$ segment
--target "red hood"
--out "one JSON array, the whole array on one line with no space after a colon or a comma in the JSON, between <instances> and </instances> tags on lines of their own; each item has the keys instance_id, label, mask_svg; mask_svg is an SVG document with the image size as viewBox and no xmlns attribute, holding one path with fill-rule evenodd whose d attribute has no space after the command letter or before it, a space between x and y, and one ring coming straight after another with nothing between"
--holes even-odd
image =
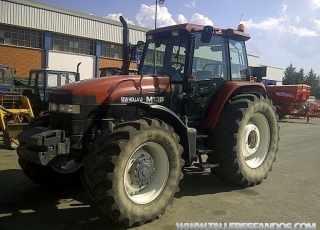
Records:
<instances>
[{"instance_id":1,"label":"red hood","mask_svg":"<svg viewBox=\"0 0 320 230\"><path fill-rule=\"evenodd\" d=\"M133 95L143 93L161 92L170 91L170 80L168 76L163 75L157 76L143 75L126 75L122 76L115 76L96 78L84 80L59 87L53 90L50 94L61 94L84 95L96 95L96 103L109 103L122 96L129 95Z\"/></svg>"}]
</instances>

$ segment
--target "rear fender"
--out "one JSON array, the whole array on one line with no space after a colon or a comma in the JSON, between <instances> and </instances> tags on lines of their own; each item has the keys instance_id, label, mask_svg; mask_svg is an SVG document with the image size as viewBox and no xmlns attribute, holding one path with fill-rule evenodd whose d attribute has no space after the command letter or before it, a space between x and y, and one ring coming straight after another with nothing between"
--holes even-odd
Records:
<instances>
[{"instance_id":1,"label":"rear fender","mask_svg":"<svg viewBox=\"0 0 320 230\"><path fill-rule=\"evenodd\" d=\"M265 95L267 94L266 90L263 84L259 83L249 82L240 82L230 81L225 83L219 88L219 89L212 101L208 109L203 127L203 129L214 129L222 110L224 106L231 96L244 92L257 92L262 94Z\"/></svg>"}]
</instances>

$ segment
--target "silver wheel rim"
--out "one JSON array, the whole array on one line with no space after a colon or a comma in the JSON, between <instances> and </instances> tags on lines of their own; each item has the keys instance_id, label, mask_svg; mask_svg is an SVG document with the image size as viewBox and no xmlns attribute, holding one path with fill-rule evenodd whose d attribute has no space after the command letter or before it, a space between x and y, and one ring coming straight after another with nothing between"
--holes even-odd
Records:
<instances>
[{"instance_id":1,"label":"silver wheel rim","mask_svg":"<svg viewBox=\"0 0 320 230\"><path fill-rule=\"evenodd\" d=\"M270 129L269 124L267 118L263 114L259 113L255 113L251 118L246 125L244 129L245 141L243 149L242 147L242 152L245 163L251 168L258 168L262 164L265 159L267 155L270 143Z\"/></svg>"},{"instance_id":2,"label":"silver wheel rim","mask_svg":"<svg viewBox=\"0 0 320 230\"><path fill-rule=\"evenodd\" d=\"M167 154L164 148L160 145L154 142L147 142L136 149L131 155L127 163L125 168L124 179L124 186L126 193L130 200L137 204L145 204L149 203L154 200L159 196L163 189L165 185L169 175L169 162Z\"/></svg>"},{"instance_id":3,"label":"silver wheel rim","mask_svg":"<svg viewBox=\"0 0 320 230\"><path fill-rule=\"evenodd\" d=\"M68 174L72 173L76 171L82 167L82 164L81 163L77 163L73 161L75 160L70 160L70 162L69 160L65 166L57 167L52 167L52 169L59 173L64 174Z\"/></svg>"}]
</instances>

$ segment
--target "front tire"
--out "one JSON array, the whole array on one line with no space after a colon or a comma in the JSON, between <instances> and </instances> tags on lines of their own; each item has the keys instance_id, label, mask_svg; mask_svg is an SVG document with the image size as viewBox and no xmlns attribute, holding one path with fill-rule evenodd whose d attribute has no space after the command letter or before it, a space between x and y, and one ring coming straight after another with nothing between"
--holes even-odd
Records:
<instances>
[{"instance_id":1,"label":"front tire","mask_svg":"<svg viewBox=\"0 0 320 230\"><path fill-rule=\"evenodd\" d=\"M212 173L216 175L221 180L240 185L249 186L261 183L272 169L273 162L276 160L276 153L278 150L279 132L278 117L275 112L275 108L267 97L257 93L253 94L241 94L233 97L225 107L213 132L213 141L212 146L215 154L209 157L212 162L219 163L219 167L212 169Z\"/></svg>"},{"instance_id":2,"label":"front tire","mask_svg":"<svg viewBox=\"0 0 320 230\"><path fill-rule=\"evenodd\" d=\"M153 221L159 214L163 214L166 208L173 200L174 194L179 191L178 183L183 176L182 171L183 161L181 157L183 149L179 143L179 137L169 125L158 120L150 119L141 119L136 121L121 123L114 128L113 132L96 139L89 155L83 162L85 168L82 178L86 193L91 202L102 214L107 215L115 222L122 222L127 225L131 226L136 223L142 224L148 221Z\"/></svg>"}]
</instances>

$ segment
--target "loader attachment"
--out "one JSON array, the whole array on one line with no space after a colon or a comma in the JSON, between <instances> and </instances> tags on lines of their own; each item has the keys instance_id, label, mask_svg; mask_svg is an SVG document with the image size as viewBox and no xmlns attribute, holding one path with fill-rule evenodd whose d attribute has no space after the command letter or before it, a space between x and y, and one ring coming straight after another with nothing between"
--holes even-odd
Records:
<instances>
[{"instance_id":1,"label":"loader attachment","mask_svg":"<svg viewBox=\"0 0 320 230\"><path fill-rule=\"evenodd\" d=\"M2 93L0 96L0 126L2 133L3 138L3 142L5 146L5 148L10 149L15 149L18 145L17 134L21 132L26 127L30 120L34 117L32 109L28 98L22 95L14 93Z\"/></svg>"}]
</instances>

